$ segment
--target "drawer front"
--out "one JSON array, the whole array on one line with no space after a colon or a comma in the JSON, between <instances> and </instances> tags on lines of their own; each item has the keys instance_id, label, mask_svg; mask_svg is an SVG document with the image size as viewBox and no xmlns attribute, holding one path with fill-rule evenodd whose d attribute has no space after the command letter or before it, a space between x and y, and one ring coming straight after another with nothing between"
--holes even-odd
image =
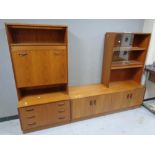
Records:
<instances>
[{"instance_id":1,"label":"drawer front","mask_svg":"<svg viewBox=\"0 0 155 155\"><path fill-rule=\"evenodd\" d=\"M21 124L23 130L25 130L41 126L47 124L46 110L46 106L42 105L38 105L40 106L33 106L21 108L19 108L19 112Z\"/></svg>"},{"instance_id":2,"label":"drawer front","mask_svg":"<svg viewBox=\"0 0 155 155\"><path fill-rule=\"evenodd\" d=\"M70 121L70 105L69 101L62 101L64 102L59 102L48 104L47 107L48 123L49 124L59 123L63 122Z\"/></svg>"},{"instance_id":3,"label":"drawer front","mask_svg":"<svg viewBox=\"0 0 155 155\"><path fill-rule=\"evenodd\" d=\"M23 46L19 48L14 48L11 54L12 54L14 70L17 86L18 88L36 86L43 85L56 84L67 83L67 74L68 70L67 63L67 51L66 46L53 46L46 48L48 47L40 46L35 46L35 49L31 46L27 46L23 47Z\"/></svg>"},{"instance_id":4,"label":"drawer front","mask_svg":"<svg viewBox=\"0 0 155 155\"><path fill-rule=\"evenodd\" d=\"M70 102L68 101L64 101L62 102L58 102L41 105L36 106L32 106L21 108L19 108L19 113L21 124L23 130L26 130L41 126L47 125L51 125L57 123L69 122L70 120Z\"/></svg>"}]
</instances>

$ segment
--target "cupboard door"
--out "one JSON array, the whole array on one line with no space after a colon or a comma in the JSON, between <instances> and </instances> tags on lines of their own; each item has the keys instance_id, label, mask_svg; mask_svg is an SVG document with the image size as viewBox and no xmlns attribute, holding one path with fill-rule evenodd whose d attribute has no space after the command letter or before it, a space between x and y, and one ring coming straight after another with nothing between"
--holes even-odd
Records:
<instances>
[{"instance_id":1,"label":"cupboard door","mask_svg":"<svg viewBox=\"0 0 155 155\"><path fill-rule=\"evenodd\" d=\"M111 106L111 110L118 110L124 108L126 108L130 106L131 99L130 98L130 94L133 93L133 90L129 91L126 91L112 94L112 98L111 102L112 102Z\"/></svg>"},{"instance_id":2,"label":"cupboard door","mask_svg":"<svg viewBox=\"0 0 155 155\"><path fill-rule=\"evenodd\" d=\"M131 97L130 106L134 106L142 104L143 102L144 97L145 93L145 88L143 87L144 88L139 88L135 89L131 95Z\"/></svg>"},{"instance_id":3,"label":"cupboard door","mask_svg":"<svg viewBox=\"0 0 155 155\"><path fill-rule=\"evenodd\" d=\"M93 98L93 103L94 109L93 107L93 112L96 116L96 114L101 114L102 113L111 111L111 95L109 94L105 95L101 95L94 97Z\"/></svg>"},{"instance_id":4,"label":"cupboard door","mask_svg":"<svg viewBox=\"0 0 155 155\"><path fill-rule=\"evenodd\" d=\"M44 85L54 84L67 83L67 54L66 47L64 46L52 46L52 47L45 49L43 47L39 48L39 47L34 48L30 47L22 48L17 50L13 50L12 53L13 62L17 86L18 88L22 87L26 87Z\"/></svg>"},{"instance_id":5,"label":"cupboard door","mask_svg":"<svg viewBox=\"0 0 155 155\"><path fill-rule=\"evenodd\" d=\"M78 119L91 116L93 115L93 106L92 99L91 97L88 97L79 99L74 99L71 101L72 113L72 119L75 120L73 119Z\"/></svg>"}]
</instances>

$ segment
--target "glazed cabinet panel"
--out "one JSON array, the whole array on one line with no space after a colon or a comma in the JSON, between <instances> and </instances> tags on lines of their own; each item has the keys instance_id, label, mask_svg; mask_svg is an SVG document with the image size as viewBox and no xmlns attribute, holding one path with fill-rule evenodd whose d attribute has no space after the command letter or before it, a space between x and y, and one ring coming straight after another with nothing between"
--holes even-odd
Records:
<instances>
[{"instance_id":1,"label":"glazed cabinet panel","mask_svg":"<svg viewBox=\"0 0 155 155\"><path fill-rule=\"evenodd\" d=\"M86 117L92 116L93 112L93 106L92 108L93 103L92 101L92 97L87 97L85 98L75 99L71 101L72 113L72 119L75 120L73 119L78 119Z\"/></svg>"},{"instance_id":2,"label":"glazed cabinet panel","mask_svg":"<svg viewBox=\"0 0 155 155\"><path fill-rule=\"evenodd\" d=\"M30 46L32 47L26 46L21 46L23 47L18 47L12 48L12 55L13 63L15 74L17 86L19 88L25 87L29 87L43 85L56 84L67 83L67 51L65 46L58 46L44 47L40 46L36 47Z\"/></svg>"}]
</instances>

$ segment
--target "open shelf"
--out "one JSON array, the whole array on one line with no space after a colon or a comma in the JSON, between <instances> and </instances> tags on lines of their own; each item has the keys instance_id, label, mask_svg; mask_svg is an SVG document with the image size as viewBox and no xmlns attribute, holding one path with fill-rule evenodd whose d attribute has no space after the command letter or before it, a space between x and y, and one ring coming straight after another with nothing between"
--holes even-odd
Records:
<instances>
[{"instance_id":1,"label":"open shelf","mask_svg":"<svg viewBox=\"0 0 155 155\"><path fill-rule=\"evenodd\" d=\"M10 37L9 40L10 40L10 44L15 44L22 43L20 44L27 43L25 44L38 43L52 43L54 44L61 43L59 44L68 42L67 41L67 27L63 26L51 26L31 25L7 25L7 27L8 33Z\"/></svg>"},{"instance_id":2,"label":"open shelf","mask_svg":"<svg viewBox=\"0 0 155 155\"><path fill-rule=\"evenodd\" d=\"M145 49L146 48L138 47L114 47L113 50L113 52L118 51L144 51Z\"/></svg>"},{"instance_id":3,"label":"open shelf","mask_svg":"<svg viewBox=\"0 0 155 155\"><path fill-rule=\"evenodd\" d=\"M118 61L112 62L111 70L112 68L112 70L119 69L132 68L136 68L143 67L143 64L140 62L134 60L130 60L128 61Z\"/></svg>"}]
</instances>

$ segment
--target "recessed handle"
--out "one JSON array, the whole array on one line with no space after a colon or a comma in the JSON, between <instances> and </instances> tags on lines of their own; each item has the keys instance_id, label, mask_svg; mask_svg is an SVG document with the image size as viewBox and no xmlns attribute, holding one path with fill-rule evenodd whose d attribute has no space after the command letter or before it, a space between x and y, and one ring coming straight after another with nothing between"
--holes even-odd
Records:
<instances>
[{"instance_id":1,"label":"recessed handle","mask_svg":"<svg viewBox=\"0 0 155 155\"><path fill-rule=\"evenodd\" d=\"M26 118L31 119L35 118L35 116L31 116Z\"/></svg>"},{"instance_id":2,"label":"recessed handle","mask_svg":"<svg viewBox=\"0 0 155 155\"><path fill-rule=\"evenodd\" d=\"M29 111L34 111L33 107L32 109L26 109L26 111L31 112Z\"/></svg>"},{"instance_id":3,"label":"recessed handle","mask_svg":"<svg viewBox=\"0 0 155 155\"><path fill-rule=\"evenodd\" d=\"M64 106L66 104L64 103L58 103L58 106Z\"/></svg>"},{"instance_id":4,"label":"recessed handle","mask_svg":"<svg viewBox=\"0 0 155 155\"><path fill-rule=\"evenodd\" d=\"M55 50L54 53L56 55L61 55L62 53L63 52L59 50Z\"/></svg>"},{"instance_id":5,"label":"recessed handle","mask_svg":"<svg viewBox=\"0 0 155 155\"><path fill-rule=\"evenodd\" d=\"M27 56L29 54L27 53L20 53L17 55L22 56Z\"/></svg>"},{"instance_id":6,"label":"recessed handle","mask_svg":"<svg viewBox=\"0 0 155 155\"><path fill-rule=\"evenodd\" d=\"M58 113L62 113L66 111L64 110L59 110Z\"/></svg>"},{"instance_id":7,"label":"recessed handle","mask_svg":"<svg viewBox=\"0 0 155 155\"><path fill-rule=\"evenodd\" d=\"M27 124L30 126L36 125L36 122L34 122L32 123Z\"/></svg>"},{"instance_id":8,"label":"recessed handle","mask_svg":"<svg viewBox=\"0 0 155 155\"><path fill-rule=\"evenodd\" d=\"M59 117L59 119L65 119L65 116L61 116L63 117Z\"/></svg>"}]
</instances>

